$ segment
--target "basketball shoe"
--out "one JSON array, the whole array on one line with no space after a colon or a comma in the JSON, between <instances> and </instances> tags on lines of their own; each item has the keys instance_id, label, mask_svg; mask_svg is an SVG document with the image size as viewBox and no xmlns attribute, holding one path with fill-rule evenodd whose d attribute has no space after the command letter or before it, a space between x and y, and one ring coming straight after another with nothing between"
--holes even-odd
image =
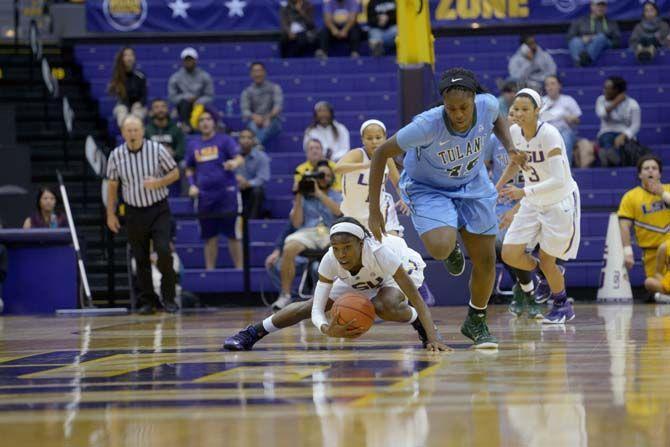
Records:
<instances>
[{"instance_id":1,"label":"basketball shoe","mask_svg":"<svg viewBox=\"0 0 670 447\"><path fill-rule=\"evenodd\" d=\"M227 338L224 342L224 349L232 351L248 351L252 349L255 343L262 338L258 333L257 329L251 325L232 336Z\"/></svg>"}]
</instances>

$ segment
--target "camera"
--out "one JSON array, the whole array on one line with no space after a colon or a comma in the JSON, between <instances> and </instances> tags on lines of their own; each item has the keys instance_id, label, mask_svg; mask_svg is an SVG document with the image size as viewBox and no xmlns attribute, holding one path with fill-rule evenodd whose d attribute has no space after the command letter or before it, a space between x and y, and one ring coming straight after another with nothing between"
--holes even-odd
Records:
<instances>
[{"instance_id":1,"label":"camera","mask_svg":"<svg viewBox=\"0 0 670 447\"><path fill-rule=\"evenodd\" d=\"M318 171L306 172L301 179L298 184L298 192L304 195L312 195L315 191L316 181L320 180L325 178L325 173Z\"/></svg>"}]
</instances>

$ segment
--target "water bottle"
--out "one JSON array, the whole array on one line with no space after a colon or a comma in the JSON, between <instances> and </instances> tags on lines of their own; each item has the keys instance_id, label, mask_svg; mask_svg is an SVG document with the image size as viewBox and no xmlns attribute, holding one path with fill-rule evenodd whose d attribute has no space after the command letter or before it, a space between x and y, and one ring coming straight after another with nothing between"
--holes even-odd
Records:
<instances>
[{"instance_id":1,"label":"water bottle","mask_svg":"<svg viewBox=\"0 0 670 447\"><path fill-rule=\"evenodd\" d=\"M226 116L233 116L234 110L234 99L228 99L226 102Z\"/></svg>"}]
</instances>

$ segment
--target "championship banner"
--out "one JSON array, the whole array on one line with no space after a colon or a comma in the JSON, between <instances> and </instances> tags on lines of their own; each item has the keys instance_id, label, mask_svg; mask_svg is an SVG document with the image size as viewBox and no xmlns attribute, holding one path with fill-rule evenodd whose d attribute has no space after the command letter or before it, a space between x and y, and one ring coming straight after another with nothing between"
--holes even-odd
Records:
<instances>
[{"instance_id":1,"label":"championship banner","mask_svg":"<svg viewBox=\"0 0 670 447\"><path fill-rule=\"evenodd\" d=\"M286 0L86 0L87 29L91 32L183 32L206 31L214 32L249 31L279 31L279 12ZM448 27L468 27L486 25L511 25L523 23L566 23L589 12L589 0L425 0L430 8L430 16L433 28ZM608 4L608 17L617 20L636 20L641 18L643 1L637 0L610 0ZM313 0L315 18L318 26L322 26L322 8L324 0ZM665 17L670 9L670 0L657 0L661 16ZM359 21L364 24L366 19L365 8L368 0L361 0L362 10Z\"/></svg>"}]
</instances>

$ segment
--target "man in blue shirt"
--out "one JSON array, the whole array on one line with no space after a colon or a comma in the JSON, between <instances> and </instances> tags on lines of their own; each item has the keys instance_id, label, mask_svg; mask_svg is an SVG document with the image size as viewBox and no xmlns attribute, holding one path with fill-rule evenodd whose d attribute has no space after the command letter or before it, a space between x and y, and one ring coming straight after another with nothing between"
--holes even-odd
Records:
<instances>
[{"instance_id":1,"label":"man in blue shirt","mask_svg":"<svg viewBox=\"0 0 670 447\"><path fill-rule=\"evenodd\" d=\"M238 141L240 148L240 153L244 158L244 164L237 169L236 174L239 189L241 192L243 203L243 212L247 219L256 219L261 217L261 213L263 209L264 195L264 185L270 178L270 160L267 155L257 143L254 133L250 129L246 129L240 132Z\"/></svg>"},{"instance_id":2,"label":"man in blue shirt","mask_svg":"<svg viewBox=\"0 0 670 447\"><path fill-rule=\"evenodd\" d=\"M295 259L299 254L306 250L324 250L330 245L329 228L336 219L341 216L340 205L342 198L340 193L331 189L335 176L326 159L317 163L317 170L313 173L320 176L316 179L303 178L298 187L293 207L289 215L290 220L296 231L285 238L281 269L281 291L278 299L273 305L273 309L281 309L291 303L291 286L296 274ZM313 187L307 187L309 183L314 183Z\"/></svg>"}]
</instances>

